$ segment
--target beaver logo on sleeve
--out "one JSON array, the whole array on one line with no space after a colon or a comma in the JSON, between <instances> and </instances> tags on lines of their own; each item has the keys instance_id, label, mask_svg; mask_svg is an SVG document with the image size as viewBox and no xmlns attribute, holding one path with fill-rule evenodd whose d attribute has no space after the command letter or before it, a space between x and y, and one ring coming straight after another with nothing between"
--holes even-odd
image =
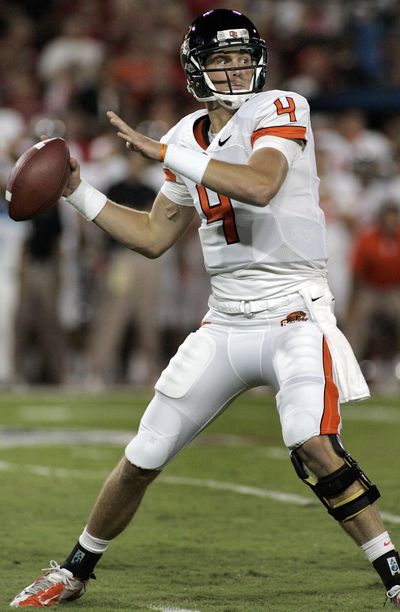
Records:
<instances>
[{"instance_id":1,"label":"beaver logo on sleeve","mask_svg":"<svg viewBox=\"0 0 400 612\"><path fill-rule=\"evenodd\" d=\"M281 321L281 326L286 326L286 325L301 321L307 321L308 319L306 313L303 311L296 311L287 315L286 318Z\"/></svg>"}]
</instances>

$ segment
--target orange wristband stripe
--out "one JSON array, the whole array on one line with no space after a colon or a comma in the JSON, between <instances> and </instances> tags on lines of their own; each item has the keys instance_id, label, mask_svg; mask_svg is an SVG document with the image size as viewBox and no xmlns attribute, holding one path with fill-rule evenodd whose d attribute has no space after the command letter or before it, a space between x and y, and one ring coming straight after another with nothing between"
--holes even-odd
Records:
<instances>
[{"instance_id":1,"label":"orange wristband stripe","mask_svg":"<svg viewBox=\"0 0 400 612\"><path fill-rule=\"evenodd\" d=\"M163 143L161 143L160 146L160 162L164 162L167 149L167 145Z\"/></svg>"}]
</instances>

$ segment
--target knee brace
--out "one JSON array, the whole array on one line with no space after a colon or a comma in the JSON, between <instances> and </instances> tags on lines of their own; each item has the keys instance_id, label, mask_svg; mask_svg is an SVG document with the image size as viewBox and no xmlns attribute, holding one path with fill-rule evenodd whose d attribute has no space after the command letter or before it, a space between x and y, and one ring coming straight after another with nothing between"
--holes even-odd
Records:
<instances>
[{"instance_id":1,"label":"knee brace","mask_svg":"<svg viewBox=\"0 0 400 612\"><path fill-rule=\"evenodd\" d=\"M294 450L291 454L291 459L295 470L300 479L308 485L317 496L326 508L329 514L339 522L343 522L352 518L359 514L380 497L380 493L375 485L373 485L357 463L349 454L345 449L339 437L332 433L329 437L333 448L337 455L343 459L345 464L330 474L318 480L312 477L306 469L303 462ZM343 493L357 480L362 486L359 491L334 505L330 503L329 499Z\"/></svg>"}]
</instances>

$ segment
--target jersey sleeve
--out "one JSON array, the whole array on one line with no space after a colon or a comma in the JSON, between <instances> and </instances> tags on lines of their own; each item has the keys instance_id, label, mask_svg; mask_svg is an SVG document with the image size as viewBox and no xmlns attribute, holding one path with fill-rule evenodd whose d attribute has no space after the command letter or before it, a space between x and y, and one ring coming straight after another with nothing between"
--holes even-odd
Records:
<instances>
[{"instance_id":1,"label":"jersey sleeve","mask_svg":"<svg viewBox=\"0 0 400 612\"><path fill-rule=\"evenodd\" d=\"M160 191L173 202L181 206L194 206L194 202L186 185L183 181L180 176L167 169L164 169L164 173L165 177L163 185L161 187Z\"/></svg>"},{"instance_id":2,"label":"jersey sleeve","mask_svg":"<svg viewBox=\"0 0 400 612\"><path fill-rule=\"evenodd\" d=\"M193 199L186 185L181 176L166 168L163 168L164 176L164 182L160 190L165 196L175 203L181 206L189 206L193 207L194 205ZM165 144L172 142L175 128L173 128L161 138L161 142Z\"/></svg>"},{"instance_id":3,"label":"jersey sleeve","mask_svg":"<svg viewBox=\"0 0 400 612\"><path fill-rule=\"evenodd\" d=\"M266 147L273 148L280 151L286 158L288 164L290 168L299 157L301 153L301 147L298 141L282 138L274 136L262 136L256 140L253 146L253 151Z\"/></svg>"},{"instance_id":4,"label":"jersey sleeve","mask_svg":"<svg viewBox=\"0 0 400 612\"><path fill-rule=\"evenodd\" d=\"M288 140L307 141L307 131L310 121L310 115L309 106L307 100L302 96L293 92L288 92L277 90L268 92L268 96L259 104L256 112L253 131L251 138L253 148L258 140L269 136Z\"/></svg>"}]
</instances>

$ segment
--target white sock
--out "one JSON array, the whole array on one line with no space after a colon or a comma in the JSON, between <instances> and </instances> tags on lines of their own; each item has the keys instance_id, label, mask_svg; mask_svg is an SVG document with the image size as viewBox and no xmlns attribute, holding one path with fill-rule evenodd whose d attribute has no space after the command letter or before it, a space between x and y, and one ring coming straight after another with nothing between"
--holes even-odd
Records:
<instances>
[{"instance_id":1,"label":"white sock","mask_svg":"<svg viewBox=\"0 0 400 612\"><path fill-rule=\"evenodd\" d=\"M84 530L79 538L80 545L90 552L98 554L104 553L107 549L111 541L107 540L103 540L92 536L88 533L86 526Z\"/></svg>"},{"instance_id":2,"label":"white sock","mask_svg":"<svg viewBox=\"0 0 400 612\"><path fill-rule=\"evenodd\" d=\"M394 545L392 543L389 535L387 531L386 531L381 534L367 542L361 545L361 548L364 552L371 563L384 554L391 551L395 549Z\"/></svg>"}]
</instances>

